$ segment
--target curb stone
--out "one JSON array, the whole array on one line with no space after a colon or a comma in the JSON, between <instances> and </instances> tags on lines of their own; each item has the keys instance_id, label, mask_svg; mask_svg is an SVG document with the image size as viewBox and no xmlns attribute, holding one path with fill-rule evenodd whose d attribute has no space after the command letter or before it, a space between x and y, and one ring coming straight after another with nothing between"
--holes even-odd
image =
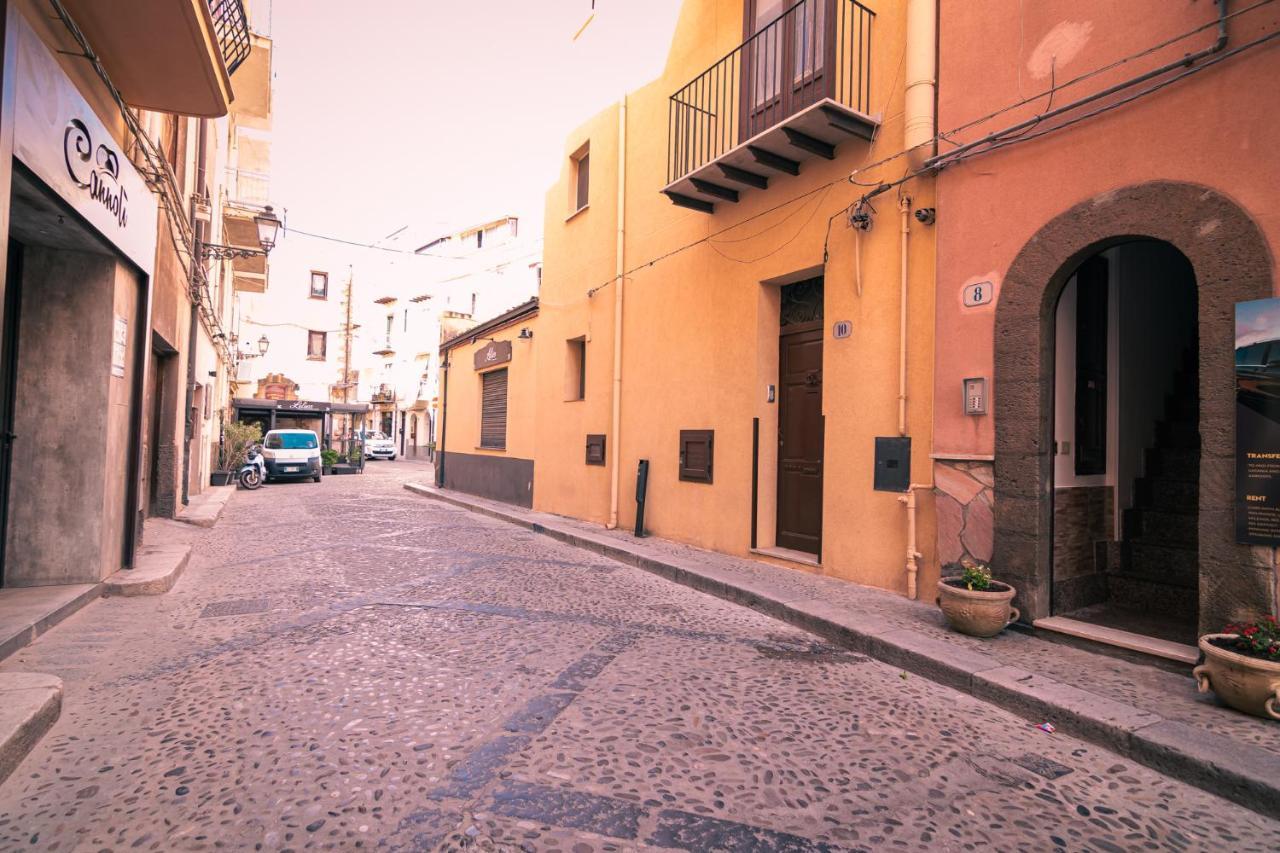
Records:
<instances>
[{"instance_id":1,"label":"curb stone","mask_svg":"<svg viewBox=\"0 0 1280 853\"><path fill-rule=\"evenodd\" d=\"M19 631L0 641L0 662L27 646L55 626L102 596L103 592L103 583L86 584L83 592L29 624L23 625Z\"/></svg>"},{"instance_id":2,"label":"curb stone","mask_svg":"<svg viewBox=\"0 0 1280 853\"><path fill-rule=\"evenodd\" d=\"M1007 665L996 658L946 643L872 617L849 613L813 597L788 598L771 594L764 586L674 557L657 558L641 552L627 542L525 518L521 509L503 510L430 486L406 482L404 487L413 493L482 514L631 565L693 589L742 605L832 640L901 669L967 693L1036 723L1052 717L1063 733L1090 741L1167 775L1265 815L1280 820L1280 783L1274 755L1264 750L1206 730L1163 718L1156 713Z\"/></svg>"},{"instance_id":3,"label":"curb stone","mask_svg":"<svg viewBox=\"0 0 1280 853\"><path fill-rule=\"evenodd\" d=\"M103 596L132 596L161 595L172 589L188 563L192 549L190 545L175 545L155 546L144 550L137 560L134 568L119 571L107 578L103 585Z\"/></svg>"},{"instance_id":4,"label":"curb stone","mask_svg":"<svg viewBox=\"0 0 1280 853\"><path fill-rule=\"evenodd\" d=\"M12 773L59 718L62 704L62 681L54 676L35 673L0 673L0 784Z\"/></svg>"},{"instance_id":5,"label":"curb stone","mask_svg":"<svg viewBox=\"0 0 1280 853\"><path fill-rule=\"evenodd\" d=\"M175 516L175 520L203 528L212 528L219 520L235 491L235 486L212 487L194 499L191 503Z\"/></svg>"}]
</instances>

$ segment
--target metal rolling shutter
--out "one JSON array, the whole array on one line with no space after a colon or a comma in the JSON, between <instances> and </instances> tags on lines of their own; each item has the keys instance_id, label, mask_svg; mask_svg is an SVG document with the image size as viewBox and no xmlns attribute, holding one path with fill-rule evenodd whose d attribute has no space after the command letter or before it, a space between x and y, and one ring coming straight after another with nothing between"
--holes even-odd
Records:
<instances>
[{"instance_id":1,"label":"metal rolling shutter","mask_svg":"<svg viewBox=\"0 0 1280 853\"><path fill-rule=\"evenodd\" d=\"M505 449L507 414L508 369L504 368L482 374L481 448Z\"/></svg>"}]
</instances>

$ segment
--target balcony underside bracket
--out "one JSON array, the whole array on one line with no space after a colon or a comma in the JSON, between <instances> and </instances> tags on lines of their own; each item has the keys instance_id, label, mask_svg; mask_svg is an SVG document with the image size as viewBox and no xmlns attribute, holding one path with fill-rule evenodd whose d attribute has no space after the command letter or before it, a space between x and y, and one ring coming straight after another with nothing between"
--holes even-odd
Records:
<instances>
[{"instance_id":1,"label":"balcony underside bracket","mask_svg":"<svg viewBox=\"0 0 1280 853\"><path fill-rule=\"evenodd\" d=\"M791 145L795 147L832 161L835 156L835 146L831 144L790 127L783 126L781 129Z\"/></svg>"},{"instance_id":2,"label":"balcony underside bracket","mask_svg":"<svg viewBox=\"0 0 1280 853\"><path fill-rule=\"evenodd\" d=\"M792 175L799 175L800 169L800 162L790 159L754 145L748 145L747 149L757 163L772 169Z\"/></svg>"},{"instance_id":3,"label":"balcony underside bracket","mask_svg":"<svg viewBox=\"0 0 1280 853\"><path fill-rule=\"evenodd\" d=\"M724 177L729 180L748 186L760 189L767 189L768 183L768 178L750 171L738 168L726 163L718 163L717 165Z\"/></svg>"},{"instance_id":4,"label":"balcony underside bracket","mask_svg":"<svg viewBox=\"0 0 1280 853\"><path fill-rule=\"evenodd\" d=\"M670 191L664 193L670 199L673 204L703 213L714 213L714 204L679 193Z\"/></svg>"},{"instance_id":5,"label":"balcony underside bracket","mask_svg":"<svg viewBox=\"0 0 1280 853\"><path fill-rule=\"evenodd\" d=\"M690 178L690 181L697 191L703 194L725 200L733 203L737 203L739 199L739 195L737 191L720 185L715 183L698 178Z\"/></svg>"},{"instance_id":6,"label":"balcony underside bracket","mask_svg":"<svg viewBox=\"0 0 1280 853\"><path fill-rule=\"evenodd\" d=\"M869 120L865 120L858 116L849 114L848 112L832 108L828 106L822 106L822 111L826 118L829 126L869 141L873 139L876 124Z\"/></svg>"}]
</instances>

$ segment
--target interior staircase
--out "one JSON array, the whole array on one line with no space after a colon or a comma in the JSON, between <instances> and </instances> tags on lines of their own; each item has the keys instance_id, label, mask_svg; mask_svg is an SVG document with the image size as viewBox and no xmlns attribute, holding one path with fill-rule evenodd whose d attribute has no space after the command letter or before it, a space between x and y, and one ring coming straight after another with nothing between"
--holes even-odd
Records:
<instances>
[{"instance_id":1,"label":"interior staircase","mask_svg":"<svg viewBox=\"0 0 1280 853\"><path fill-rule=\"evenodd\" d=\"M1111 606L1148 617L1157 623L1168 623L1164 634L1175 633L1184 641L1194 641L1198 614L1198 486L1200 455L1200 436L1198 430L1198 363L1193 349L1184 356L1171 393L1166 396L1163 417L1157 425L1155 444L1145 450L1144 475L1135 481L1133 507L1125 510L1122 519L1123 539L1117 560L1109 562L1107 580Z\"/></svg>"}]
</instances>

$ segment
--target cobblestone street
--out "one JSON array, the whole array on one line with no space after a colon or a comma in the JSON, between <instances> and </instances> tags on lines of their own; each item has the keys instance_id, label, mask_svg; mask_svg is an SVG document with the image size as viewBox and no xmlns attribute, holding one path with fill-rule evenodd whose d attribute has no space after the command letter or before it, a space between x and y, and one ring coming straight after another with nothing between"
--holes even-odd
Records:
<instances>
[{"instance_id":1,"label":"cobblestone street","mask_svg":"<svg viewBox=\"0 0 1280 853\"><path fill-rule=\"evenodd\" d=\"M197 544L188 569L172 593L160 597L99 600L3 664L2 670L53 673L66 683L62 718L0 790L0 850L386 849L639 850L1017 849L1038 850L1274 850L1280 824L1062 734L1047 734L1010 713L840 648L750 611L498 521L407 493L402 483L427 480L428 467L399 462L371 464L365 474L238 492L216 528L177 530Z\"/></svg>"}]
</instances>

